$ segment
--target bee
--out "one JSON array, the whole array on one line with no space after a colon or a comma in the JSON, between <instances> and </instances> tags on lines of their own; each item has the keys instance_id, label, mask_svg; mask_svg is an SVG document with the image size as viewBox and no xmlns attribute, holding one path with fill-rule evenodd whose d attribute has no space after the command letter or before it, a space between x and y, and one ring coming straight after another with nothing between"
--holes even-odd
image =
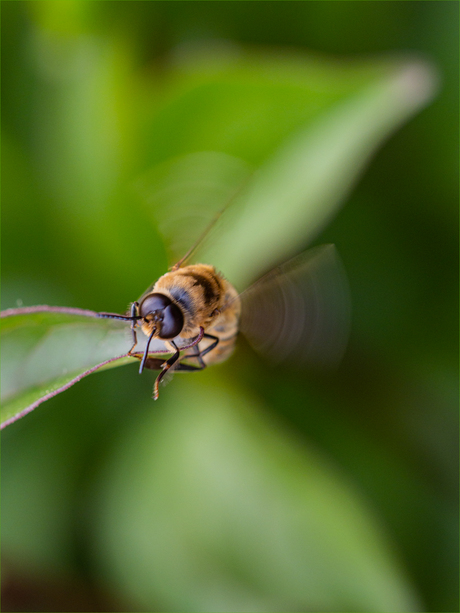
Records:
<instances>
[{"instance_id":1,"label":"bee","mask_svg":"<svg viewBox=\"0 0 460 613\"><path fill-rule=\"evenodd\" d=\"M100 317L120 319L131 322L133 344L128 354L140 360L140 374L146 368L160 371L154 384L153 399L159 397L159 385L169 370L179 371L198 371L227 359L233 352L240 329L255 349L272 357L272 361L289 361L297 363L329 364L338 362L345 348L349 325L348 289L343 269L333 245L324 245L307 251L271 271L246 290L239 294L226 278L211 265L203 264L183 265L197 245L195 245L171 270L159 278L131 307L129 314L99 313ZM172 354L165 360L148 354L152 339L161 339L167 351L155 352ZM137 345L137 325L148 339L143 354L134 351Z\"/></svg>"},{"instance_id":2,"label":"bee","mask_svg":"<svg viewBox=\"0 0 460 613\"><path fill-rule=\"evenodd\" d=\"M238 332L241 307L239 295L233 286L211 265L200 264L181 266L184 258L168 272L159 278L131 307L130 314L125 316L112 313L99 313L100 317L130 320L134 342L128 354L139 357L134 351L138 343L136 328L138 324L148 340L141 360L139 372L142 373L145 368L161 371L154 384L153 399L157 399L159 395L159 384L172 366L177 371L195 371L226 360L233 352ZM150 342L155 338L161 339L172 356L164 362L158 358L149 357ZM190 360L196 363L191 365Z\"/></svg>"}]
</instances>

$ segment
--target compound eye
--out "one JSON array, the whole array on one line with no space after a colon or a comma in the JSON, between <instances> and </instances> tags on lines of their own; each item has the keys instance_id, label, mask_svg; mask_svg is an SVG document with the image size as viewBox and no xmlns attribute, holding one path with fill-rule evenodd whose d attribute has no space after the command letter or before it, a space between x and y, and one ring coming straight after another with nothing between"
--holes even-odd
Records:
<instances>
[{"instance_id":1,"label":"compound eye","mask_svg":"<svg viewBox=\"0 0 460 613\"><path fill-rule=\"evenodd\" d=\"M182 312L177 305L171 302L171 304L164 309L163 321L161 327L160 338L165 339L171 339L177 336L182 330L184 323L183 313Z\"/></svg>"},{"instance_id":2,"label":"compound eye","mask_svg":"<svg viewBox=\"0 0 460 613\"><path fill-rule=\"evenodd\" d=\"M157 311L161 311L172 304L171 300L167 296L158 293L154 293L147 296L142 302L139 307L139 315L144 318L148 315Z\"/></svg>"}]
</instances>

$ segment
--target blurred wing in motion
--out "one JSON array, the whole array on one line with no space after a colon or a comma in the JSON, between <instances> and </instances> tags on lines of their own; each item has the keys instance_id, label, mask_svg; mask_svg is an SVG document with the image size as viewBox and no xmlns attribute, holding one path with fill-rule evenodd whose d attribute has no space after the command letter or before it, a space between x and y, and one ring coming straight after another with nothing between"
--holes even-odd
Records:
<instances>
[{"instance_id":1,"label":"blurred wing in motion","mask_svg":"<svg viewBox=\"0 0 460 613\"><path fill-rule=\"evenodd\" d=\"M270 272L241 294L242 306L241 330L255 350L276 363L287 362L318 367L332 367L338 365L346 348L350 324L350 300L347 280L343 266L333 245L324 245L310 249Z\"/></svg>"},{"instance_id":2,"label":"blurred wing in motion","mask_svg":"<svg viewBox=\"0 0 460 613\"><path fill-rule=\"evenodd\" d=\"M239 158L219 152L206 151L193 153L169 159L157 165L137 179L135 188L149 215L165 241L171 266L185 259L184 254L189 253L195 240L195 247L202 246L203 239L208 237L211 227L216 231L214 227L222 212L224 212L245 187L253 171L245 161Z\"/></svg>"}]
</instances>

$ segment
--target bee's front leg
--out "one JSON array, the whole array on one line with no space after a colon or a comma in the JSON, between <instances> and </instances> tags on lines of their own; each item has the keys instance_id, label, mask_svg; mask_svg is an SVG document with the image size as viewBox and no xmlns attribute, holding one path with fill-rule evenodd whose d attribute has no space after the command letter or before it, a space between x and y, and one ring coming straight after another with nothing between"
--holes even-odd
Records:
<instances>
[{"instance_id":1,"label":"bee's front leg","mask_svg":"<svg viewBox=\"0 0 460 613\"><path fill-rule=\"evenodd\" d=\"M133 350L137 344L137 334L135 329L137 324L137 320L134 318L137 316L139 304L136 300L131 306L131 309L130 314L132 319L131 323L131 327L133 342L133 344L128 353L128 355L131 355Z\"/></svg>"},{"instance_id":2,"label":"bee's front leg","mask_svg":"<svg viewBox=\"0 0 460 613\"><path fill-rule=\"evenodd\" d=\"M163 365L163 369L158 376L155 382L153 390L153 399L157 401L159 394L159 384L169 369L176 363L180 356L180 351L176 344L172 340L168 342L175 348L175 352Z\"/></svg>"},{"instance_id":3,"label":"bee's front leg","mask_svg":"<svg viewBox=\"0 0 460 613\"><path fill-rule=\"evenodd\" d=\"M200 354L201 358L213 350L218 344L220 340L218 337L205 333L203 338L207 338L212 340L213 341L207 348L200 352Z\"/></svg>"},{"instance_id":4,"label":"bee's front leg","mask_svg":"<svg viewBox=\"0 0 460 613\"><path fill-rule=\"evenodd\" d=\"M186 371L196 371L205 369L207 365L203 359L203 357L212 351L218 344L220 340L218 337L205 333L204 332L203 337L206 338L211 339L213 342L205 349L201 351L197 345L194 346L194 353L191 353L184 356L187 359L192 358L196 358L200 366L195 366L187 364L180 364L177 368L177 370Z\"/></svg>"}]
</instances>

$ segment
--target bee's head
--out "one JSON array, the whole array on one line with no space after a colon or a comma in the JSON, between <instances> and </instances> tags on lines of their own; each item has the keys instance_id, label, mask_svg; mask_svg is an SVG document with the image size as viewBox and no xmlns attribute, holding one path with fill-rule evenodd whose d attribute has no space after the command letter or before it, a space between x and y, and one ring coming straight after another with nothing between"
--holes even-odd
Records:
<instances>
[{"instance_id":1,"label":"bee's head","mask_svg":"<svg viewBox=\"0 0 460 613\"><path fill-rule=\"evenodd\" d=\"M184 319L183 314L179 307L174 303L166 295L158 293L150 293L139 303L138 314L147 322L152 324L156 329L158 333L158 337L162 339L171 339L176 337L182 330L184 323Z\"/></svg>"}]
</instances>

